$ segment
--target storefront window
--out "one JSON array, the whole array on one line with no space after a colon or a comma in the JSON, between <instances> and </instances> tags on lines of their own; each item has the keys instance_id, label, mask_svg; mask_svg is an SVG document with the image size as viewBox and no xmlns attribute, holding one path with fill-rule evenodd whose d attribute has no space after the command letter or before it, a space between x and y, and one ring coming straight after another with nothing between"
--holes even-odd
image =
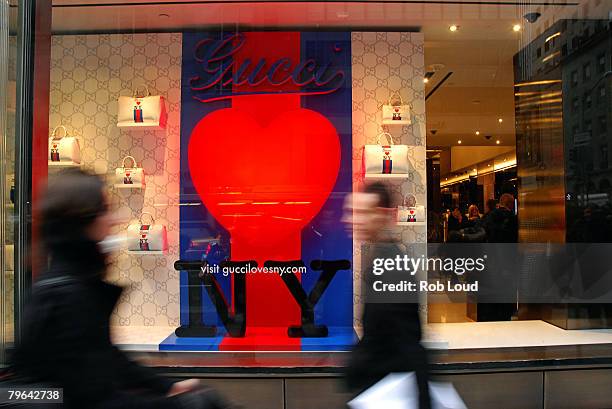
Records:
<instances>
[{"instance_id":1,"label":"storefront window","mask_svg":"<svg viewBox=\"0 0 612 409\"><path fill-rule=\"evenodd\" d=\"M2 0L0 4L0 159L0 188L3 192L0 207L0 242L2 246L0 254L0 337L1 353L0 362L4 361L4 350L14 342L14 270L15 198L15 152L17 99L16 95L17 83L17 5Z\"/></svg>"},{"instance_id":2,"label":"storefront window","mask_svg":"<svg viewBox=\"0 0 612 409\"><path fill-rule=\"evenodd\" d=\"M60 176L66 168L80 168L104 177L120 224L113 233L124 239L124 247L112 256L109 279L126 287L113 315L115 341L123 347L159 351L348 351L361 333L368 245L345 222L358 216L345 210L346 196L378 181L389 189L395 218L389 236L426 261L443 251L452 260L469 258L472 251L503 253L488 276L510 277L503 291L496 284L488 298L473 286L474 275L415 267L415 278L430 285L417 295L430 348L498 348L516 330L529 334L512 346L528 346L562 328L561 341L570 345L580 338L569 329L610 328L612 300L577 303L559 290L553 274L550 298L538 298L535 286L543 284L540 253L522 259L525 248L574 243L609 243L612 236L612 210L608 156L611 117L609 92L612 31L605 3L529 5L510 4L348 3L198 3L84 3L54 0L48 60L49 77L36 85L49 88L48 122L43 135L32 136L45 146L44 156L30 157L33 177ZM4 121L7 169L14 169L10 103ZM8 71L0 82L15 85L15 39L7 34ZM11 181L7 170L4 227L10 226ZM505 323L499 336L488 336L491 320ZM7 262L2 290L11 289ZM4 232L7 254L11 254L10 232ZM515 264L498 261L516 252ZM12 321L8 307L4 309L5 324Z\"/></svg>"}]
</instances>

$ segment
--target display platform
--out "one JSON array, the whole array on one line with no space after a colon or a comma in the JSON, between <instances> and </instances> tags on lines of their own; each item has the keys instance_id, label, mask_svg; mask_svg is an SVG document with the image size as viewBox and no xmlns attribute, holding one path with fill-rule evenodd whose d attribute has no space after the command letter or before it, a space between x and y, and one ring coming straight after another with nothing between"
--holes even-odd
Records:
<instances>
[{"instance_id":1,"label":"display platform","mask_svg":"<svg viewBox=\"0 0 612 409\"><path fill-rule=\"evenodd\" d=\"M266 351L270 352L277 351L345 351L350 350L357 340L357 335L353 329L348 327L330 327L328 337L312 338L287 338L286 333L286 328L278 327L259 327L248 329L245 337L237 338L227 337L225 331L220 331L218 336L210 338L179 338L173 333L160 343L159 351Z\"/></svg>"},{"instance_id":2,"label":"display platform","mask_svg":"<svg viewBox=\"0 0 612 409\"><path fill-rule=\"evenodd\" d=\"M424 346L433 350L496 349L505 348L519 348L599 344L612 344L612 329L598 330L564 330L543 321L526 321L429 324L425 326ZM289 345L281 343L280 332L269 328L249 333L245 338L233 338L236 342L221 346L221 340L226 339L223 333L214 338L177 338L174 334L174 327L114 326L112 330L113 340L121 349L135 351L259 351L263 352L286 351L306 352L321 351L348 351L358 337L352 329L335 327L330 328L330 336L326 338L295 339L295 344Z\"/></svg>"}]
</instances>

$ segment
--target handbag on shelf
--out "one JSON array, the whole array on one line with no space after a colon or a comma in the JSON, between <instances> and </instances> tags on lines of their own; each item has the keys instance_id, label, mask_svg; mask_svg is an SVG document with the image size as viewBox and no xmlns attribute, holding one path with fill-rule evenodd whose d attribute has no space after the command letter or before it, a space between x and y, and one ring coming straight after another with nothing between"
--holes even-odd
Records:
<instances>
[{"instance_id":1,"label":"handbag on shelf","mask_svg":"<svg viewBox=\"0 0 612 409\"><path fill-rule=\"evenodd\" d=\"M126 188L139 188L145 185L145 177L143 168L138 167L135 159L131 156L126 156L122 162L122 166L115 169L115 187ZM130 167L126 167L126 160L130 159L132 162Z\"/></svg>"},{"instance_id":2,"label":"handbag on shelf","mask_svg":"<svg viewBox=\"0 0 612 409\"><path fill-rule=\"evenodd\" d=\"M390 95L389 99L386 104L383 105L382 112L382 124L387 125L392 125L396 124L407 125L411 124L410 111L410 105L405 104L399 92L395 92ZM399 97L394 103L393 97L395 96Z\"/></svg>"},{"instance_id":3,"label":"handbag on shelf","mask_svg":"<svg viewBox=\"0 0 612 409\"><path fill-rule=\"evenodd\" d=\"M152 214L147 212L143 212L138 222L129 225L127 231L127 247L129 251L138 252L160 251L164 251L168 249L167 232L165 225L155 224L155 220ZM148 223L145 223L142 218L146 215L150 216L152 222Z\"/></svg>"},{"instance_id":4,"label":"handbag on shelf","mask_svg":"<svg viewBox=\"0 0 612 409\"><path fill-rule=\"evenodd\" d=\"M409 169L408 162L408 145L394 145L392 137L389 133L384 132L378 135L376 145L365 145L364 150L364 166L366 174L408 174ZM386 145L381 145L381 136L386 136L390 144Z\"/></svg>"},{"instance_id":5,"label":"handbag on shelf","mask_svg":"<svg viewBox=\"0 0 612 409\"><path fill-rule=\"evenodd\" d=\"M165 128L167 121L167 115L165 99L162 95L151 96L148 87L144 84L145 93L140 93L137 87L132 96L120 96L118 100L118 127L140 127Z\"/></svg>"},{"instance_id":6,"label":"handbag on shelf","mask_svg":"<svg viewBox=\"0 0 612 409\"><path fill-rule=\"evenodd\" d=\"M398 222L406 222L410 223L419 222L425 222L425 207L422 205L417 205L416 197L411 194L406 194L404 198L402 205L398 206Z\"/></svg>"},{"instance_id":7,"label":"handbag on shelf","mask_svg":"<svg viewBox=\"0 0 612 409\"><path fill-rule=\"evenodd\" d=\"M81 160L79 140L75 137L67 135L66 126L60 125L53 130L49 140L49 154L48 159L49 165L74 164L80 164ZM64 135L59 137L58 133L59 128L64 131Z\"/></svg>"}]
</instances>

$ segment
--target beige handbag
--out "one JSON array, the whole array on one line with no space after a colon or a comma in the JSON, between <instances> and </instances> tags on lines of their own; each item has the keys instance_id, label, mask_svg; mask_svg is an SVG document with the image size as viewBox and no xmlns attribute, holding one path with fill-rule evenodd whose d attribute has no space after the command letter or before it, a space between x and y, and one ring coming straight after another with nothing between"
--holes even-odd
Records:
<instances>
[{"instance_id":1,"label":"beige handbag","mask_svg":"<svg viewBox=\"0 0 612 409\"><path fill-rule=\"evenodd\" d=\"M120 188L142 188L145 184L145 177L143 168L137 167L137 164L135 160L132 156L126 156L122 162L122 167L116 168L115 175L115 187ZM130 167L126 167L126 160L130 159L132 163Z\"/></svg>"},{"instance_id":2,"label":"beige handbag","mask_svg":"<svg viewBox=\"0 0 612 409\"><path fill-rule=\"evenodd\" d=\"M404 103L400 93L399 92L395 92L390 95L389 99L386 104L383 105L382 114L382 124L387 125L394 125L396 124L407 125L411 124L410 111L410 106ZM395 96L400 97L394 102L393 97Z\"/></svg>"},{"instance_id":3,"label":"beige handbag","mask_svg":"<svg viewBox=\"0 0 612 409\"><path fill-rule=\"evenodd\" d=\"M166 251L168 248L167 233L166 226L155 224L155 220L152 214L147 212L143 212L139 221L128 226L127 233L127 246L129 251L137 252L160 251ZM150 216L151 222L147 224L142 220L145 215Z\"/></svg>"},{"instance_id":4,"label":"beige handbag","mask_svg":"<svg viewBox=\"0 0 612 409\"><path fill-rule=\"evenodd\" d=\"M80 147L78 139L72 136L67 136L66 126L60 125L53 130L49 140L49 150L48 161L50 166L55 165L68 165L73 164L77 165L81 163ZM59 137L58 133L59 128L64 131L64 135Z\"/></svg>"},{"instance_id":5,"label":"beige handbag","mask_svg":"<svg viewBox=\"0 0 612 409\"><path fill-rule=\"evenodd\" d=\"M139 93L138 87L134 91L133 96L120 96L118 100L118 127L145 127L165 129L167 121L167 114L165 100L163 96L151 96L147 86L143 85L146 93Z\"/></svg>"}]
</instances>

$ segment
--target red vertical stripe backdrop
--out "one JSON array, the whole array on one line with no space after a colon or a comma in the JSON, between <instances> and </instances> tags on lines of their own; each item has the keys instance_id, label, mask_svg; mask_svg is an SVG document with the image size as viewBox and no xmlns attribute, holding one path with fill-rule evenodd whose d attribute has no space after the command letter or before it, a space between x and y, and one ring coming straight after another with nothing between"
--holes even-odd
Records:
<instances>
[{"instance_id":1,"label":"red vertical stripe backdrop","mask_svg":"<svg viewBox=\"0 0 612 409\"><path fill-rule=\"evenodd\" d=\"M300 350L300 340L287 338L287 326L300 324L300 310L279 276L264 274L252 274L247 276L247 332L244 338L225 338L220 345L220 350ZM237 68L249 58L254 66L262 58L267 61L266 70L276 61L282 58L288 58L293 68L300 60L300 34L296 32L247 32L244 46L234 56ZM262 127L266 127L275 117L284 112L300 108L301 104L300 96L288 95L258 95L233 97L232 107L248 113L254 117ZM259 239L260 247L256 247L252 244L246 245L238 240L232 239L232 260L256 260L261 267L266 260L295 260L301 258L301 248L300 231L295 236L269 247L265 236ZM288 81L278 87L264 84L254 87L249 85L234 87L233 92L265 92L298 91L299 87ZM279 70L275 80L283 78L289 73Z\"/></svg>"}]
</instances>

